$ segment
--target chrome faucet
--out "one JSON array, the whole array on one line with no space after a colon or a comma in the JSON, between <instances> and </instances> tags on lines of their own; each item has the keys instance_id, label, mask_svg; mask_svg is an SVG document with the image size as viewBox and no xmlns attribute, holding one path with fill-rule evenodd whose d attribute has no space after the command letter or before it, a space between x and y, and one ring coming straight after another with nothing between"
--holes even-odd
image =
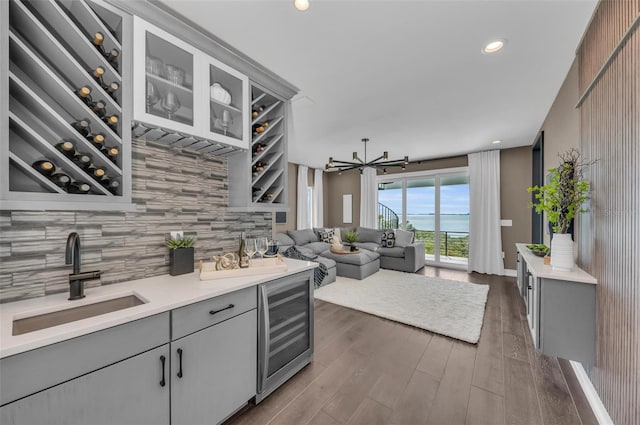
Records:
<instances>
[{"instance_id":1,"label":"chrome faucet","mask_svg":"<svg viewBox=\"0 0 640 425\"><path fill-rule=\"evenodd\" d=\"M97 279L101 276L101 271L80 272L81 260L81 250L80 237L75 231L69 234L66 245L65 258L65 263L73 265L73 273L69 275L70 293L69 300L75 300L84 298L84 281L89 280Z\"/></svg>"}]
</instances>

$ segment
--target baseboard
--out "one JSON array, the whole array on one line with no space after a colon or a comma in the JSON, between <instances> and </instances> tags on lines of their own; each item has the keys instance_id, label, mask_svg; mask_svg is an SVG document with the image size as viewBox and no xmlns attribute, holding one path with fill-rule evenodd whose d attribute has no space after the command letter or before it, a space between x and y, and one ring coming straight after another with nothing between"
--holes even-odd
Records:
<instances>
[{"instance_id":1,"label":"baseboard","mask_svg":"<svg viewBox=\"0 0 640 425\"><path fill-rule=\"evenodd\" d=\"M613 425L613 422L597 393L586 372L581 363L574 361L569 361L572 367L575 375L585 395L594 414L600 425Z\"/></svg>"},{"instance_id":2,"label":"baseboard","mask_svg":"<svg viewBox=\"0 0 640 425\"><path fill-rule=\"evenodd\" d=\"M502 275L512 277L517 277L517 270L513 269L504 269L504 274Z\"/></svg>"}]
</instances>

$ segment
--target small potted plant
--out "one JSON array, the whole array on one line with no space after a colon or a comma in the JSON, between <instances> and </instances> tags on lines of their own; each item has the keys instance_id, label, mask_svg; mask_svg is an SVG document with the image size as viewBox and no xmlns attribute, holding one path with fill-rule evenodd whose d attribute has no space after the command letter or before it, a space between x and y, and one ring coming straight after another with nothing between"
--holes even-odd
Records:
<instances>
[{"instance_id":1,"label":"small potted plant","mask_svg":"<svg viewBox=\"0 0 640 425\"><path fill-rule=\"evenodd\" d=\"M573 243L569 229L572 221L578 213L585 212L582 206L588 198L590 184L584 180L584 168L591 164L584 161L578 150L573 148L559 155L561 162L559 167L550 170L549 183L545 185L529 187L527 192L534 193L536 202L528 204L534 207L537 213L547 213L547 219L552 225L553 234L551 241L551 264L554 270L569 271L574 267L573 250Z\"/></svg>"},{"instance_id":2,"label":"small potted plant","mask_svg":"<svg viewBox=\"0 0 640 425\"><path fill-rule=\"evenodd\" d=\"M352 252L357 250L357 248L354 244L357 240L358 236L357 232L353 231L349 231L344 233L343 237L348 246L350 246L350 251L353 251Z\"/></svg>"},{"instance_id":3,"label":"small potted plant","mask_svg":"<svg viewBox=\"0 0 640 425\"><path fill-rule=\"evenodd\" d=\"M169 247L170 269L170 275L175 276L183 274L194 272L194 246L195 242L194 238L185 237L183 238L176 238L170 237L166 242L167 249Z\"/></svg>"}]
</instances>

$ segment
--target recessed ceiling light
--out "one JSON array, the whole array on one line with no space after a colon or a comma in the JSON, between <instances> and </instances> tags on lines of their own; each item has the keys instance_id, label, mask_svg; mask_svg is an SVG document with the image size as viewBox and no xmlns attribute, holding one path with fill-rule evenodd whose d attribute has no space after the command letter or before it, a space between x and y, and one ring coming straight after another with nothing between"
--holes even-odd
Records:
<instances>
[{"instance_id":1,"label":"recessed ceiling light","mask_svg":"<svg viewBox=\"0 0 640 425\"><path fill-rule=\"evenodd\" d=\"M495 140L491 142L493 143L491 144L499 144L503 142L500 140Z\"/></svg>"},{"instance_id":2,"label":"recessed ceiling light","mask_svg":"<svg viewBox=\"0 0 640 425\"><path fill-rule=\"evenodd\" d=\"M500 39L492 41L491 41L482 48L482 52L486 54L498 52L500 50L504 47L506 43L506 39Z\"/></svg>"},{"instance_id":3,"label":"recessed ceiling light","mask_svg":"<svg viewBox=\"0 0 640 425\"><path fill-rule=\"evenodd\" d=\"M303 11L307 10L309 7L309 0L294 0L294 5L298 10Z\"/></svg>"}]
</instances>

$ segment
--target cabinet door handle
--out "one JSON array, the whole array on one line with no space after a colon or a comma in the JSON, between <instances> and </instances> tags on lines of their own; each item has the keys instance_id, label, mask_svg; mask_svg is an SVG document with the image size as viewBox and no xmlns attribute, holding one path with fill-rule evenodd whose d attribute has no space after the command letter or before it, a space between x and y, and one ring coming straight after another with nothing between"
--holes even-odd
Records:
<instances>
[{"instance_id":1,"label":"cabinet door handle","mask_svg":"<svg viewBox=\"0 0 640 425\"><path fill-rule=\"evenodd\" d=\"M163 387L166 385L165 376L165 361L166 359L164 355L160 356L160 357L162 372L162 378L160 382L160 386Z\"/></svg>"},{"instance_id":2,"label":"cabinet door handle","mask_svg":"<svg viewBox=\"0 0 640 425\"><path fill-rule=\"evenodd\" d=\"M222 308L218 310L211 310L209 313L212 315L214 315L221 312L229 309L233 309L235 307L234 304L230 304L226 307Z\"/></svg>"},{"instance_id":3,"label":"cabinet door handle","mask_svg":"<svg viewBox=\"0 0 640 425\"><path fill-rule=\"evenodd\" d=\"M183 377L182 366L182 355L183 351L180 347L177 351L179 359L179 370L177 374L178 378L182 378Z\"/></svg>"}]
</instances>

